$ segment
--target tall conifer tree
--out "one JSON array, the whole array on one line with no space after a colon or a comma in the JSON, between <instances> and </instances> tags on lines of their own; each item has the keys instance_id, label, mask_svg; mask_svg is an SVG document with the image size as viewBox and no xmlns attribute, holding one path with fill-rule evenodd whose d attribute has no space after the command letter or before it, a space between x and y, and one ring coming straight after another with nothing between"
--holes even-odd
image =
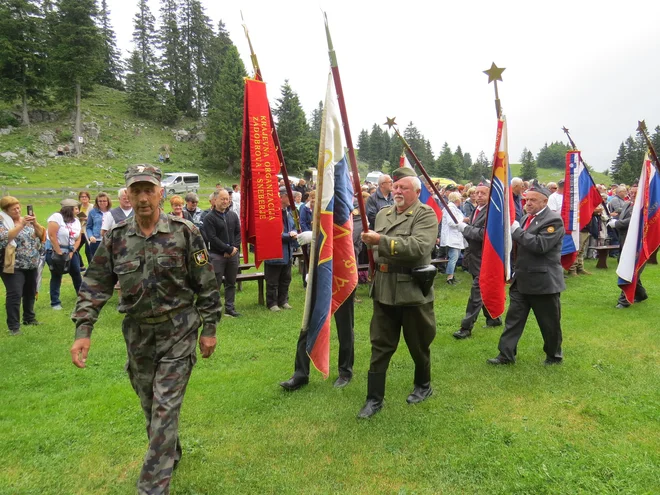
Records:
<instances>
[{"instance_id":1,"label":"tall conifer tree","mask_svg":"<svg viewBox=\"0 0 660 495\"><path fill-rule=\"evenodd\" d=\"M99 26L103 42L102 52L103 62L103 68L98 82L102 85L117 89L124 89L123 78L123 65L119 51L116 45L116 36L110 21L110 12L107 4L107 0L101 0L101 8L99 14Z\"/></svg>"},{"instance_id":2,"label":"tall conifer tree","mask_svg":"<svg viewBox=\"0 0 660 495\"><path fill-rule=\"evenodd\" d=\"M314 142L311 138L308 124L298 96L292 89L287 79L281 88L281 96L277 100L277 106L274 111L277 122L277 129L283 154L290 173L299 173L312 166L316 165L319 150L314 148Z\"/></svg>"},{"instance_id":3,"label":"tall conifer tree","mask_svg":"<svg viewBox=\"0 0 660 495\"><path fill-rule=\"evenodd\" d=\"M43 100L46 84L46 46L44 18L35 0L6 0L0 3L0 97L8 103L20 98L22 105L22 120L24 125L29 125L28 102Z\"/></svg>"},{"instance_id":4,"label":"tall conifer tree","mask_svg":"<svg viewBox=\"0 0 660 495\"><path fill-rule=\"evenodd\" d=\"M59 0L52 34L53 38L51 47L52 69L61 96L74 103L76 113L74 135L74 142L75 150L78 155L82 153L81 139L81 100L83 91L91 89L93 84L97 80L103 64L102 55L102 38L96 24L97 10L95 0Z\"/></svg>"},{"instance_id":5,"label":"tall conifer tree","mask_svg":"<svg viewBox=\"0 0 660 495\"><path fill-rule=\"evenodd\" d=\"M129 59L126 86L128 94L127 98L130 106L138 116L151 116L159 106L160 84L158 70L154 50L156 37L155 32L155 19L149 8L147 0L139 0L137 13L134 18L134 28L133 37L134 49Z\"/></svg>"}]
</instances>

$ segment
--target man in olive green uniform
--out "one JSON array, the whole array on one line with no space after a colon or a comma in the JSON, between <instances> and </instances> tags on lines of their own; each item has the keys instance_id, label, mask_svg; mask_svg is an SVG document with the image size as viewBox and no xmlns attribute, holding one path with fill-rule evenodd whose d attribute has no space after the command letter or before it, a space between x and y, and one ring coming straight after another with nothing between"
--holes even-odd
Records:
<instances>
[{"instance_id":1,"label":"man in olive green uniform","mask_svg":"<svg viewBox=\"0 0 660 495\"><path fill-rule=\"evenodd\" d=\"M391 358L397 348L402 328L404 338L415 364L414 389L407 399L408 404L420 403L432 394L430 379L430 346L436 334L436 325L433 305L434 295L432 285L426 293L413 278L413 269L429 265L438 230L438 222L434 210L418 200L422 184L411 168L399 168L393 174L394 205L383 209L376 215L375 230L362 233L362 240L373 247L377 268L371 290L374 307L370 328L372 351L366 403L358 414L358 418L370 418L382 408L385 389L386 372Z\"/></svg>"},{"instance_id":2,"label":"man in olive green uniform","mask_svg":"<svg viewBox=\"0 0 660 495\"><path fill-rule=\"evenodd\" d=\"M196 359L195 350L199 326L203 329L199 342L202 357L208 358L216 347L216 326L222 314L218 287L200 231L188 221L163 213L159 206L161 195L161 170L147 165L129 167L125 175L129 198L135 213L133 217L117 225L105 235L85 275L72 318L76 324L75 341L70 351L74 365L84 369L93 328L103 306L112 296L115 283L119 280L122 290L118 310L126 315L122 327L128 354L128 371L131 383L140 400L146 419L149 446L137 485L139 494L167 494L172 473L181 457L178 429L179 414L188 381Z\"/></svg>"}]
</instances>

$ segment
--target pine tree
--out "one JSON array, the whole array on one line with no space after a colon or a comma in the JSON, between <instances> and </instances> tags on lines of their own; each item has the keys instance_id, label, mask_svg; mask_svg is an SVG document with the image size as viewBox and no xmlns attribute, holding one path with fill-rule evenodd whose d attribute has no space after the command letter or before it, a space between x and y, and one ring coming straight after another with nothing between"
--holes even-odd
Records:
<instances>
[{"instance_id":1,"label":"pine tree","mask_svg":"<svg viewBox=\"0 0 660 495\"><path fill-rule=\"evenodd\" d=\"M103 41L95 22L97 15L95 0L59 0L53 28L53 37L51 50L52 64L52 69L61 97L74 102L76 113L74 135L74 144L75 150L78 155L82 153L81 138L81 104L82 92L92 88L93 84L97 80L103 65L102 52Z\"/></svg>"},{"instance_id":2,"label":"pine tree","mask_svg":"<svg viewBox=\"0 0 660 495\"><path fill-rule=\"evenodd\" d=\"M383 132L379 125L373 124L369 139L369 147L370 145L369 154L370 158L369 165L369 170L381 170L385 157L384 142L382 136Z\"/></svg>"},{"instance_id":3,"label":"pine tree","mask_svg":"<svg viewBox=\"0 0 660 495\"><path fill-rule=\"evenodd\" d=\"M522 165L520 173L523 180L527 181L538 178L538 174L535 160L533 155L531 151L526 148L525 147L520 157L520 161Z\"/></svg>"},{"instance_id":4,"label":"pine tree","mask_svg":"<svg viewBox=\"0 0 660 495\"><path fill-rule=\"evenodd\" d=\"M611 174L614 179L617 176L622 166L626 161L626 149L623 141L620 145L617 156L611 163Z\"/></svg>"},{"instance_id":5,"label":"pine tree","mask_svg":"<svg viewBox=\"0 0 660 495\"><path fill-rule=\"evenodd\" d=\"M134 18L134 24L133 41L135 48L129 59L126 86L128 103L138 116L147 116L154 115L159 106L159 96L162 92L154 50L156 37L155 32L155 19L149 8L147 0L139 0L138 11Z\"/></svg>"},{"instance_id":6,"label":"pine tree","mask_svg":"<svg viewBox=\"0 0 660 495\"><path fill-rule=\"evenodd\" d=\"M124 90L123 77L123 65L119 51L116 45L116 35L111 25L109 16L110 12L107 5L107 0L101 0L101 9L99 15L99 27L103 41L102 53L103 61L103 68L98 81L102 85L116 89Z\"/></svg>"},{"instance_id":7,"label":"pine tree","mask_svg":"<svg viewBox=\"0 0 660 495\"><path fill-rule=\"evenodd\" d=\"M454 155L451 150L447 142L445 142L437 161L437 166L436 166L438 175L445 178L449 178L453 180L459 180L458 171Z\"/></svg>"},{"instance_id":8,"label":"pine tree","mask_svg":"<svg viewBox=\"0 0 660 495\"><path fill-rule=\"evenodd\" d=\"M399 167L400 157L403 151L403 144L400 139L396 135L392 135L390 142L389 162L390 164L390 172Z\"/></svg>"},{"instance_id":9,"label":"pine tree","mask_svg":"<svg viewBox=\"0 0 660 495\"><path fill-rule=\"evenodd\" d=\"M357 143L358 153L358 159L363 162L369 162L370 158L369 149L370 151L369 134L366 129L362 129L359 135Z\"/></svg>"},{"instance_id":10,"label":"pine tree","mask_svg":"<svg viewBox=\"0 0 660 495\"><path fill-rule=\"evenodd\" d=\"M650 138L654 148L656 151L656 153L660 153L660 126L656 126L654 133Z\"/></svg>"},{"instance_id":11,"label":"pine tree","mask_svg":"<svg viewBox=\"0 0 660 495\"><path fill-rule=\"evenodd\" d=\"M236 47L232 45L227 51L215 86L208 113L208 121L207 136L202 146L202 153L207 163L214 166L220 166L220 170L230 175L234 174L234 167L239 164L241 156L241 144L243 117L244 78L247 74Z\"/></svg>"},{"instance_id":12,"label":"pine tree","mask_svg":"<svg viewBox=\"0 0 660 495\"><path fill-rule=\"evenodd\" d=\"M311 138L308 124L298 96L292 89L287 79L281 88L281 96L277 100L277 105L274 111L277 122L277 129L283 154L289 173L293 174L299 173L316 164L318 156L318 148L314 148L314 143Z\"/></svg>"},{"instance_id":13,"label":"pine tree","mask_svg":"<svg viewBox=\"0 0 660 495\"><path fill-rule=\"evenodd\" d=\"M162 83L165 90L171 94L174 100L176 108L183 111L185 107L182 96L181 85L181 62L180 57L181 47L180 32L178 24L178 5L177 0L162 0L160 10L161 22L157 37L158 46L162 54L160 65Z\"/></svg>"},{"instance_id":14,"label":"pine tree","mask_svg":"<svg viewBox=\"0 0 660 495\"><path fill-rule=\"evenodd\" d=\"M323 101L319 101L317 108L313 110L311 117L310 133L311 137L314 142L317 149L320 145L320 140L322 123L323 111Z\"/></svg>"},{"instance_id":15,"label":"pine tree","mask_svg":"<svg viewBox=\"0 0 660 495\"><path fill-rule=\"evenodd\" d=\"M474 184L478 184L483 178L490 179L491 175L490 165L490 160L488 159L483 151L481 151L478 156L476 161L472 165L470 172L470 179Z\"/></svg>"},{"instance_id":16,"label":"pine tree","mask_svg":"<svg viewBox=\"0 0 660 495\"><path fill-rule=\"evenodd\" d=\"M28 101L41 101L45 98L46 76L46 52L45 25L44 18L35 0L6 0L0 4L0 96L3 100L11 103L16 99L20 99L22 104L22 120L24 125L29 125Z\"/></svg>"},{"instance_id":17,"label":"pine tree","mask_svg":"<svg viewBox=\"0 0 660 495\"><path fill-rule=\"evenodd\" d=\"M536 163L539 168L553 168L564 169L566 161L566 152L571 148L562 142L553 142L548 147L547 142L537 156Z\"/></svg>"},{"instance_id":18,"label":"pine tree","mask_svg":"<svg viewBox=\"0 0 660 495\"><path fill-rule=\"evenodd\" d=\"M209 54L213 38L213 31L210 20L206 14L199 0L181 0L179 7L179 19L181 47L180 53L181 67L181 84L183 111L191 117L198 117L205 109L209 99L209 95L212 87L212 78L208 68Z\"/></svg>"}]
</instances>

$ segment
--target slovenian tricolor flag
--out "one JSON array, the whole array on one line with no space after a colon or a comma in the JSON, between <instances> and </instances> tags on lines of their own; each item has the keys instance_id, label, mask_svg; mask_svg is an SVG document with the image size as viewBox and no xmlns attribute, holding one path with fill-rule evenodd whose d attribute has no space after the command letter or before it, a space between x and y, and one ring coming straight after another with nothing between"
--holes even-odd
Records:
<instances>
[{"instance_id":1,"label":"slovenian tricolor flag","mask_svg":"<svg viewBox=\"0 0 660 495\"><path fill-rule=\"evenodd\" d=\"M318 170L317 196L314 216L309 275L302 327L308 332L306 349L313 365L327 378L329 374L329 352L331 317L340 305L351 295L357 284L357 269L354 251L352 233L353 190L349 176L342 136L343 127L341 123L333 80L330 73L328 83L322 123Z\"/></svg>"},{"instance_id":2,"label":"slovenian tricolor flag","mask_svg":"<svg viewBox=\"0 0 660 495\"><path fill-rule=\"evenodd\" d=\"M492 318L498 318L504 313L506 296L505 291L506 281L511 278L511 268L510 264L512 247L510 224L515 220L515 209L510 184L511 177L508 159L508 150L506 117L498 119L498 125L491 183L491 188L484 234L481 269L479 283L484 306Z\"/></svg>"},{"instance_id":3,"label":"slovenian tricolor flag","mask_svg":"<svg viewBox=\"0 0 660 495\"><path fill-rule=\"evenodd\" d=\"M621 253L617 270L618 283L630 305L634 303L635 290L640 271L650 256L660 245L660 180L657 169L651 164L648 153L645 157L638 185L638 189L626 238Z\"/></svg>"},{"instance_id":4,"label":"slovenian tricolor flag","mask_svg":"<svg viewBox=\"0 0 660 495\"><path fill-rule=\"evenodd\" d=\"M561 262L564 269L569 270L576 260L580 246L579 233L591 220L594 209L602 203L602 198L588 170L581 159L580 150L567 151L566 160L564 194L561 213L566 233L563 241Z\"/></svg>"}]
</instances>

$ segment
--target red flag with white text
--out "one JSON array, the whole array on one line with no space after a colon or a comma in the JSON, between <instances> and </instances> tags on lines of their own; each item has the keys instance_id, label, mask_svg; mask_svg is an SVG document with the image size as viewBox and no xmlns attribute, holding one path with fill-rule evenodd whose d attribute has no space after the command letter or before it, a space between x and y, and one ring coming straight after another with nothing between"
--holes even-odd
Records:
<instances>
[{"instance_id":1,"label":"red flag with white text","mask_svg":"<svg viewBox=\"0 0 660 495\"><path fill-rule=\"evenodd\" d=\"M264 260L282 258L282 242L272 242L273 239L280 239L283 227L277 174L280 170L280 162L272 138L273 133L270 108L264 82L253 79L245 78L241 181L241 231L244 263L248 261L248 243L254 244L256 267Z\"/></svg>"}]
</instances>

